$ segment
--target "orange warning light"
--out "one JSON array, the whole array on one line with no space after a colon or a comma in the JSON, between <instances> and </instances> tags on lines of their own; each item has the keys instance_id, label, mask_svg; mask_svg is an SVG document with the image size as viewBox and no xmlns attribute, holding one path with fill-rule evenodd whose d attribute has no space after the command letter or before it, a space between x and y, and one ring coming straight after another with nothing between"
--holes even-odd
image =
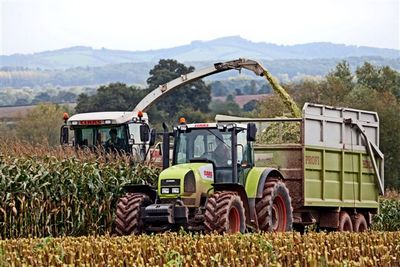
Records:
<instances>
[{"instance_id":1,"label":"orange warning light","mask_svg":"<svg viewBox=\"0 0 400 267\"><path fill-rule=\"evenodd\" d=\"M64 112L63 115L63 120L66 121L70 118L69 117L68 113Z\"/></svg>"},{"instance_id":2,"label":"orange warning light","mask_svg":"<svg viewBox=\"0 0 400 267\"><path fill-rule=\"evenodd\" d=\"M186 124L186 119L184 117L180 117L182 118L179 118L179 123L182 124Z\"/></svg>"}]
</instances>

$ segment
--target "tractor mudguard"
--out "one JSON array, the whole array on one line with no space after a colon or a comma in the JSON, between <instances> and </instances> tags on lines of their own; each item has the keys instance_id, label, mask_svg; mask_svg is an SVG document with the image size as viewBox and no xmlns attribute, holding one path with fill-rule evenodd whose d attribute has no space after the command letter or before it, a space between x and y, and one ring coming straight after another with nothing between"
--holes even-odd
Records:
<instances>
[{"instance_id":1,"label":"tractor mudguard","mask_svg":"<svg viewBox=\"0 0 400 267\"><path fill-rule=\"evenodd\" d=\"M264 195L263 194L264 185L267 179L267 177L279 177L283 179L283 176L277 169L273 168L267 168L253 167L248 174L246 181L246 185L245 186L248 198L260 198Z\"/></svg>"},{"instance_id":2,"label":"tractor mudguard","mask_svg":"<svg viewBox=\"0 0 400 267\"><path fill-rule=\"evenodd\" d=\"M141 193L145 194L149 196L153 203L155 202L157 195L157 189L149 185L135 184L131 184L123 187L124 190L128 193Z\"/></svg>"}]
</instances>

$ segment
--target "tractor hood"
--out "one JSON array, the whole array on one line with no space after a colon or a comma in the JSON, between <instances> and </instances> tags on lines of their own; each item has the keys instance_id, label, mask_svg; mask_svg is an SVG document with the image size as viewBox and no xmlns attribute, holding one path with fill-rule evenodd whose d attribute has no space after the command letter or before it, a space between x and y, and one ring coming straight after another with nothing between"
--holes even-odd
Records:
<instances>
[{"instance_id":1,"label":"tractor hood","mask_svg":"<svg viewBox=\"0 0 400 267\"><path fill-rule=\"evenodd\" d=\"M160 193L160 198L168 198L182 196L188 196L195 197L196 192L206 193L209 188L211 188L211 184L214 183L214 172L212 163L200 162L202 163L188 163L175 165L168 168L161 172L159 176L158 185L158 189Z\"/></svg>"},{"instance_id":2,"label":"tractor hood","mask_svg":"<svg viewBox=\"0 0 400 267\"><path fill-rule=\"evenodd\" d=\"M214 172L213 167L211 163L186 163L184 164L180 164L172 166L168 168L161 172L160 176L159 176L161 181L161 179L165 179L178 178L183 179L188 172L192 171L202 179L207 180L214 181Z\"/></svg>"}]
</instances>

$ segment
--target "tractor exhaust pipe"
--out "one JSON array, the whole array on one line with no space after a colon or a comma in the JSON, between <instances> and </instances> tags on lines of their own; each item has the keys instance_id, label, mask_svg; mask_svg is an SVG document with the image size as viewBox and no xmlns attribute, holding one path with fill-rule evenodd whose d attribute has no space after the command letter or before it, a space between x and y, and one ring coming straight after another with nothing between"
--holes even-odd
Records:
<instances>
[{"instance_id":1,"label":"tractor exhaust pipe","mask_svg":"<svg viewBox=\"0 0 400 267\"><path fill-rule=\"evenodd\" d=\"M170 155L170 135L167 124L164 121L162 125L163 129L163 136L162 153L163 169L165 169L169 167Z\"/></svg>"}]
</instances>

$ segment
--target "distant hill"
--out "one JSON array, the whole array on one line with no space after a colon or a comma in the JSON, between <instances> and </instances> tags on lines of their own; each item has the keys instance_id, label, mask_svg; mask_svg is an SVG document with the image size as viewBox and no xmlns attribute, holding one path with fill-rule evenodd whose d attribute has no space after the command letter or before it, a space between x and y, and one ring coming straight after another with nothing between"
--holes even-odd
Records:
<instances>
[{"instance_id":1,"label":"distant hill","mask_svg":"<svg viewBox=\"0 0 400 267\"><path fill-rule=\"evenodd\" d=\"M189 44L171 48L143 51L129 51L105 49L94 49L90 47L79 46L62 49L31 54L17 54L6 56L0 56L0 67L20 67L50 69L61 69L79 67L95 67L108 65L112 64L157 62L160 58L172 58L182 62L228 60L243 57L262 60L295 59L336 59L352 57L378 57L392 59L400 57L400 50L338 44L328 43L313 43L294 45L279 45L261 42L253 42L242 38L238 36L231 36L208 41L194 41Z\"/></svg>"}]
</instances>

